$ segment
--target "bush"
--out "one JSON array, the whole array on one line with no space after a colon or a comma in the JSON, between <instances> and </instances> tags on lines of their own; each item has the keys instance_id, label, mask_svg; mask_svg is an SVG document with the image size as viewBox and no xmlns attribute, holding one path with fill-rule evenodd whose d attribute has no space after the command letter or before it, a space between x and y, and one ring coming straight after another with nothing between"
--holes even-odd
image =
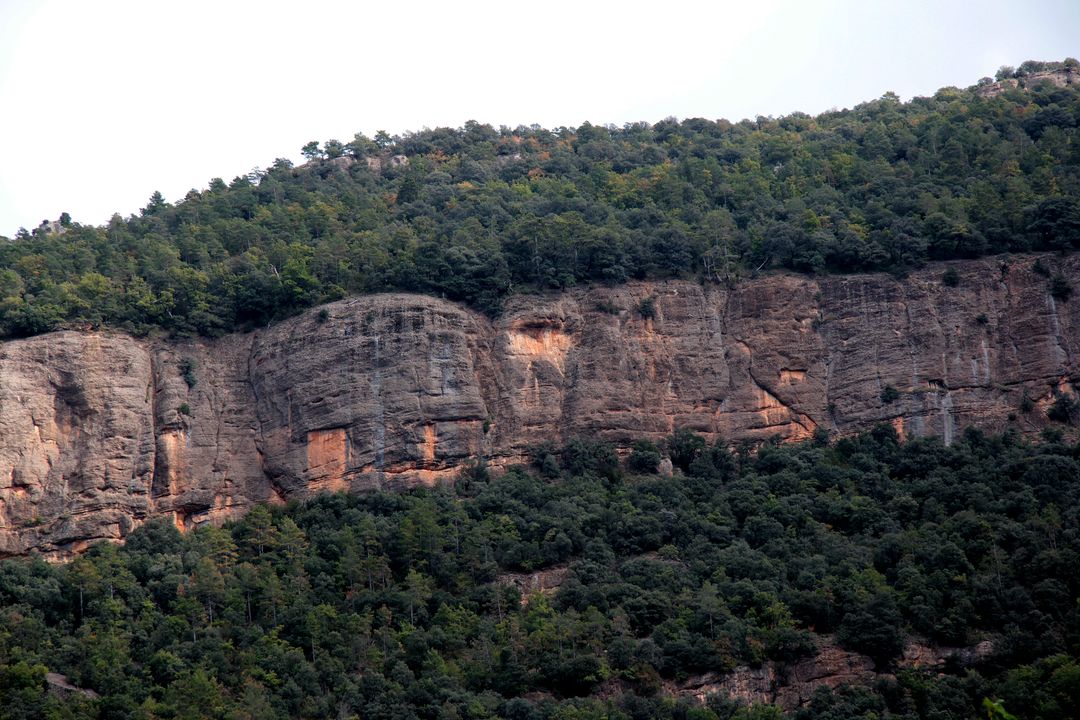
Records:
<instances>
[{"instance_id":1,"label":"bush","mask_svg":"<svg viewBox=\"0 0 1080 720\"><path fill-rule=\"evenodd\" d=\"M904 644L903 619L892 596L883 592L873 596L845 614L837 629L836 636L841 646L863 653L871 657L880 668L885 666L902 652Z\"/></svg>"},{"instance_id":2,"label":"bush","mask_svg":"<svg viewBox=\"0 0 1080 720\"><path fill-rule=\"evenodd\" d=\"M689 470L692 463L706 449L706 442L704 438L690 430L683 428L678 428L666 441L667 451L674 465L685 472Z\"/></svg>"},{"instance_id":3,"label":"bush","mask_svg":"<svg viewBox=\"0 0 1080 720\"><path fill-rule=\"evenodd\" d=\"M639 473L649 474L653 474L657 472L661 457L660 451L654 443L642 440L634 443L632 451L628 459L628 466L631 471Z\"/></svg>"},{"instance_id":4,"label":"bush","mask_svg":"<svg viewBox=\"0 0 1080 720\"><path fill-rule=\"evenodd\" d=\"M1051 281L1049 289L1050 294L1056 299L1062 301L1067 301L1072 292L1072 287L1068 280L1063 275L1057 275Z\"/></svg>"},{"instance_id":5,"label":"bush","mask_svg":"<svg viewBox=\"0 0 1080 720\"><path fill-rule=\"evenodd\" d=\"M637 310L641 317L645 319L654 319L656 315L655 299L651 297L646 297L640 301Z\"/></svg>"},{"instance_id":6,"label":"bush","mask_svg":"<svg viewBox=\"0 0 1080 720\"><path fill-rule=\"evenodd\" d=\"M1052 405L1047 409L1047 416L1050 420L1066 424L1072 424L1080 411L1080 401L1077 400L1076 396L1070 393L1064 393L1059 395Z\"/></svg>"},{"instance_id":7,"label":"bush","mask_svg":"<svg viewBox=\"0 0 1080 720\"><path fill-rule=\"evenodd\" d=\"M548 442L543 442L529 447L526 451L529 457L531 465L536 468L543 477L552 478L558 477L560 470L557 456L558 452L552 443Z\"/></svg>"},{"instance_id":8,"label":"bush","mask_svg":"<svg viewBox=\"0 0 1080 720\"><path fill-rule=\"evenodd\" d=\"M942 275L941 280L944 285L948 287L958 287L960 279L959 275L955 269L950 267Z\"/></svg>"},{"instance_id":9,"label":"bush","mask_svg":"<svg viewBox=\"0 0 1080 720\"><path fill-rule=\"evenodd\" d=\"M197 379L195 373L196 365L193 359L186 357L179 360L178 367L180 373L189 389L193 388L197 384Z\"/></svg>"},{"instance_id":10,"label":"bush","mask_svg":"<svg viewBox=\"0 0 1080 720\"><path fill-rule=\"evenodd\" d=\"M900 398L900 392L894 387L888 384L882 391L880 397L882 404L891 404Z\"/></svg>"},{"instance_id":11,"label":"bush","mask_svg":"<svg viewBox=\"0 0 1080 720\"><path fill-rule=\"evenodd\" d=\"M561 452L562 466L572 475L580 475L588 473L610 479L615 479L619 476L618 457L612 444L600 441L593 441L582 438L573 438L566 443Z\"/></svg>"}]
</instances>

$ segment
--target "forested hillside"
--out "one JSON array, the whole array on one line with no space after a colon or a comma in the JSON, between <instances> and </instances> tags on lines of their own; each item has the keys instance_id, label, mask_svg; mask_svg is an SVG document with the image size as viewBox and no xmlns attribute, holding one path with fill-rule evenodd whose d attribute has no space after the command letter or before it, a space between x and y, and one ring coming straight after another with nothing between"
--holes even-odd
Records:
<instances>
[{"instance_id":1,"label":"forested hillside","mask_svg":"<svg viewBox=\"0 0 1080 720\"><path fill-rule=\"evenodd\" d=\"M531 463L491 475L479 457L450 485L399 494L327 495L285 507L257 506L243 521L178 533L189 503L126 534L126 545L99 544L65 566L28 558L0 561L0 718L431 718L754 720L1076 718L1080 707L1080 449L1051 428L1037 445L1014 434L987 436L975 429L901 443L892 425L837 440L811 425L806 443L728 446L681 429L657 444L640 440L626 458L595 438L531 447ZM113 327L137 334L215 335L258 326L348 294L403 290L440 295L495 315L510 295L594 283L677 277L724 284L774 268L822 274L879 270L902 274L930 260L1080 247L1080 62L1026 63L967 89L950 88L904 103L891 93L850 110L733 122L696 119L610 127L496 129L485 125L309 143L299 168L284 160L169 203L156 192L138 215L95 228L67 217L0 241L0 338L22 337L65 327ZM833 692L828 672L807 682L800 670L829 653L862 670ZM73 436L83 432L85 394L55 395ZM1039 260L1038 297L1066 299L1073 288ZM735 674L773 678L758 694L714 692ZM1073 423L1076 404L1064 377L1050 417ZM181 355L176 386L207 388L190 357ZM202 407L175 396L180 441ZM31 414L47 477L58 449ZM116 479L142 493L132 473L105 470L94 494ZM10 496L29 494L21 466L12 464ZM802 704L778 693L797 681L814 694ZM59 374L56 353L21 364ZM651 321L659 306L648 296L631 317ZM435 459L436 423L424 421L426 447ZM873 402L894 403L902 392L887 384ZM989 315L970 312L972 327L996 326ZM946 288L961 282L955 267L940 277ZM153 474L162 455L133 468ZM146 381L134 393L152 410ZM486 436L490 420L480 412L473 422ZM311 314L323 328L333 308ZM1039 339L1043 324L1016 336ZM29 528L52 521L27 514Z\"/></svg>"},{"instance_id":2,"label":"forested hillside","mask_svg":"<svg viewBox=\"0 0 1080 720\"><path fill-rule=\"evenodd\" d=\"M212 335L265 322L343 295L397 289L437 294L494 313L510 293L585 283L679 276L719 282L774 267L809 272L904 271L927 261L1039 249L1069 249L1080 245L1080 64L1071 59L1061 63L1029 62L968 89L946 88L905 103L890 93L849 110L740 121L693 119L611 127L497 129L473 121L460 128L309 143L303 150L310 161L297 168L285 159L169 203L156 192L139 215L95 227L62 218L0 244L0 336L25 336L63 327L107 324L140 334L157 330ZM1056 80L1034 81L1047 71L1057 72Z\"/></svg>"},{"instance_id":3,"label":"forested hillside","mask_svg":"<svg viewBox=\"0 0 1080 720\"><path fill-rule=\"evenodd\" d=\"M166 521L137 529L124 547L101 545L64 567L26 558L0 563L0 718L628 718L762 719L782 717L779 709L710 695L703 704L679 691L703 672L774 663L780 672L832 642L870 657L880 673L875 683L815 692L810 703L789 715L804 720L852 718L960 720L986 717L987 703L1029 720L1080 718L1080 449L1050 434L1042 445L970 431L950 448L933 439L900 442L885 426L859 437L735 451L680 430L659 447L642 442L621 466L610 446L583 441L534 449L533 464L494 478L477 464L455 486L406 494L334 495L284 509L261 507L237 524L180 534ZM921 670L899 660L907 638L944 646L989 645L990 653ZM547 569L563 573L558 592L523 594L511 574ZM674 478L656 474L662 453L674 460Z\"/></svg>"}]
</instances>

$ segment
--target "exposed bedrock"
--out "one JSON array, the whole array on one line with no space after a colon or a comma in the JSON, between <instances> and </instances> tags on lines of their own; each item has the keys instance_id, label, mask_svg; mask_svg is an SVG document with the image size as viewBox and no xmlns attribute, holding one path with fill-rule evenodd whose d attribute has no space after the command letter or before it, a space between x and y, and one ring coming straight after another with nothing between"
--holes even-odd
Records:
<instances>
[{"instance_id":1,"label":"exposed bedrock","mask_svg":"<svg viewBox=\"0 0 1080 720\"><path fill-rule=\"evenodd\" d=\"M117 333L61 332L0 344L0 556L38 551L62 558L97 540L118 540L148 518L166 514L181 527L235 516L256 502L280 502L322 491L409 487L452 478L461 464L479 456L496 466L518 462L533 443L582 435L623 444L640 437L661 438L679 426L724 439L807 438L820 426L841 435L888 421L904 436L938 435L948 443L965 428L1040 430L1055 393L1071 391L1080 339L1080 300L1054 299L1047 272L1036 272L1034 257L995 258L931 266L900 280L881 274L819 277L774 275L725 287L682 281L644 282L514 298L494 321L455 304L425 296L393 294L347 299L255 332L187 342L142 341ZM1039 264L1080 288L1080 256L1044 256ZM941 282L946 266L957 271L956 287ZM1035 408L1021 409L1025 394Z\"/></svg>"}]
</instances>

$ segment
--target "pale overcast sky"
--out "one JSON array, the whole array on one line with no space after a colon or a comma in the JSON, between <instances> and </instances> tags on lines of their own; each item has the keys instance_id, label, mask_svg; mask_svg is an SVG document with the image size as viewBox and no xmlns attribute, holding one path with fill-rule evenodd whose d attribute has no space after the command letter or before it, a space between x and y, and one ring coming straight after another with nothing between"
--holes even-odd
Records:
<instances>
[{"instance_id":1,"label":"pale overcast sky","mask_svg":"<svg viewBox=\"0 0 1080 720\"><path fill-rule=\"evenodd\" d=\"M102 224L114 213L134 214L157 189L171 202L219 175L227 181L282 156L297 160L304 142L386 130L392 134L474 120L500 126L538 123L548 127L658 120L668 117L740 118L849 107L892 90L905 99L951 85L969 86L1004 64L1080 57L1080 0L970 1L781 0L617 2L547 0L543 2L375 2L182 0L0 0L0 235L13 236L19 226L30 228L67 210L77 222Z\"/></svg>"}]
</instances>

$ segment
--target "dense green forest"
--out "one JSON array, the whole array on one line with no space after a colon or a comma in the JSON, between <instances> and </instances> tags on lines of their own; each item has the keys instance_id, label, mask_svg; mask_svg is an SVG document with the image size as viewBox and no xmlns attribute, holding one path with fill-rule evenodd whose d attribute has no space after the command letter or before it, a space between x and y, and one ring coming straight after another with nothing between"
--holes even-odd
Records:
<instances>
[{"instance_id":1,"label":"dense green forest","mask_svg":"<svg viewBox=\"0 0 1080 720\"><path fill-rule=\"evenodd\" d=\"M309 143L303 150L309 161L297 168L285 159L227 182L219 179L171 204L156 192L138 216L113 218L104 228L78 224L65 214L53 229L48 224L0 244L0 336L25 336L63 327L107 324L131 331L215 334L268 322L314 304L356 293L401 289L436 294L494 313L509 293L648 277L695 277L716 283L775 267L807 272L904 271L933 259L965 258L1003 252L1080 247L1080 85L1015 87L991 97L985 80L969 89L948 88L904 103L891 93L848 110L731 122L695 118L607 127L497 129L473 121L460 128ZM1070 60L1002 69L1000 79L1027 78L1042 70L1078 71L1080 63Z\"/></svg>"},{"instance_id":2,"label":"dense green forest","mask_svg":"<svg viewBox=\"0 0 1080 720\"><path fill-rule=\"evenodd\" d=\"M465 468L455 486L390 495L324 496L285 508L259 507L237 524L180 534L166 521L139 527L124 546L99 545L66 566L25 559L0 562L0 718L429 718L762 720L782 717L778 708L712 697L704 704L665 691L700 672L775 662L784 668L829 640L872 657L883 674L870 686L817 691L810 704L790 715L799 720L1008 718L1059 720L1080 717L1080 448L1051 433L1039 444L969 430L949 448L934 438L901 442L886 427L830 443L824 433L803 444L732 450L681 430L659 447L643 442L621 463L610 446L582 440L535 449L533 464L494 477L481 465ZM948 664L940 673L897 666L906 637L950 647L991 640L993 653L974 665ZM566 567L566 577L556 594L521 596L505 573ZM47 692L46 671L58 672L99 697ZM677 468L671 478L655 472L662 454Z\"/></svg>"}]
</instances>

